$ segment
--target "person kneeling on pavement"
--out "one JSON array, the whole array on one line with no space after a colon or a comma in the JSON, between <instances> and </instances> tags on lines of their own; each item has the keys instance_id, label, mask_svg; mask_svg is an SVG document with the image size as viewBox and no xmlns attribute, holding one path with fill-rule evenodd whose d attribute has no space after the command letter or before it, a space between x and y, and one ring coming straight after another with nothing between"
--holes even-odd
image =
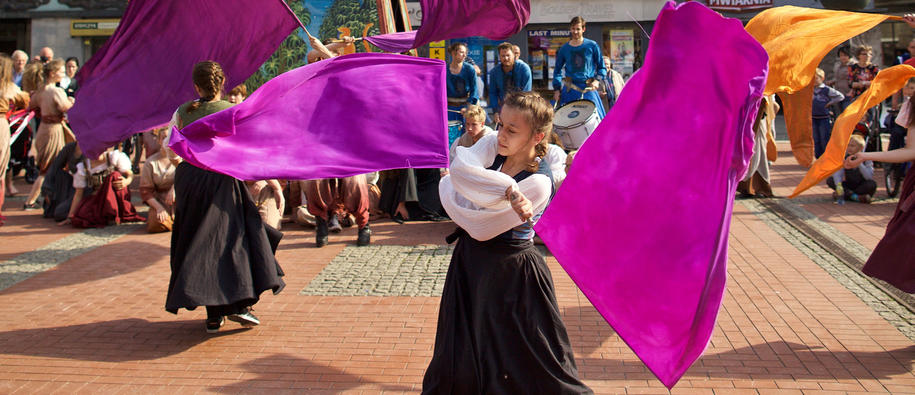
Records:
<instances>
[{"instance_id":1,"label":"person kneeling on pavement","mask_svg":"<svg viewBox=\"0 0 915 395\"><path fill-rule=\"evenodd\" d=\"M69 213L68 218L57 225L63 225L69 223L78 228L103 227L112 222L116 223L127 222L142 222L146 220L139 216L130 201L130 193L128 187L133 179L130 159L122 152L110 148L93 159L86 159L77 165L76 172L73 178L73 186L75 190Z\"/></svg>"},{"instance_id":2,"label":"person kneeling on pavement","mask_svg":"<svg viewBox=\"0 0 915 395\"><path fill-rule=\"evenodd\" d=\"M864 203L870 203L877 189L877 184L873 179L874 170L873 162L868 160L863 162L857 167L850 169L841 168L829 178L827 179L827 183L830 188L834 190L833 197L835 201L840 202L845 200L849 200ZM865 145L865 141L863 137L857 134L853 134L849 142L846 153L846 157L852 156L862 151Z\"/></svg>"}]
</instances>

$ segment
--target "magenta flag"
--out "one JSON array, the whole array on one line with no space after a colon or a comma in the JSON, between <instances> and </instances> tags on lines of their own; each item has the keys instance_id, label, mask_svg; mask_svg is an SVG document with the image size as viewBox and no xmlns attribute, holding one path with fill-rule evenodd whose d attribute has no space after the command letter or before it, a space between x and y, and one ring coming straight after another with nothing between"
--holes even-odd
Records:
<instances>
[{"instance_id":1,"label":"magenta flag","mask_svg":"<svg viewBox=\"0 0 915 395\"><path fill-rule=\"evenodd\" d=\"M192 68L198 61L211 60L219 62L226 73L226 86L230 88L242 83L266 61L284 39L301 24L282 0L260 0L255 7L250 0L133 0L128 3L126 11L115 33L97 53L82 67L77 76L80 85L74 106L69 112L70 123L83 150L92 156L136 133L166 124L177 107L187 101L197 97L192 81Z\"/></svg>"},{"instance_id":2,"label":"magenta flag","mask_svg":"<svg viewBox=\"0 0 915 395\"><path fill-rule=\"evenodd\" d=\"M196 166L245 180L257 180L274 178L300 180L341 177L394 168L444 168L448 166L448 138L446 108L445 63L438 60L387 54L360 53L343 56L307 65L280 75L264 84L241 104L203 118L173 133L170 146L177 154Z\"/></svg>"},{"instance_id":3,"label":"magenta flag","mask_svg":"<svg viewBox=\"0 0 915 395\"><path fill-rule=\"evenodd\" d=\"M503 40L517 33L527 24L530 14L530 0L421 0L422 24L419 30L414 32L396 33L367 37L365 39L384 51L398 53L417 48L434 41L473 36L484 36L494 40Z\"/></svg>"},{"instance_id":4,"label":"magenta flag","mask_svg":"<svg viewBox=\"0 0 915 395\"><path fill-rule=\"evenodd\" d=\"M725 18L696 1L677 5L668 1L658 17L643 67L628 82L617 103L578 152L567 178L535 228L552 253L598 311L662 383L671 389L708 345L725 288L728 234L736 186L746 171L753 147L753 124L766 81L768 56L760 44L745 32L739 20Z\"/></svg>"}]
</instances>

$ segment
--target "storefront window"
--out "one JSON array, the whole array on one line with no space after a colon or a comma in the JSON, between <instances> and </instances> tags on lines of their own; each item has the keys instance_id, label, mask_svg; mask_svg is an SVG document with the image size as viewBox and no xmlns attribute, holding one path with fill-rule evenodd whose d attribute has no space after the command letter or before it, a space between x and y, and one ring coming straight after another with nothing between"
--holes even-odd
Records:
<instances>
[{"instance_id":1,"label":"storefront window","mask_svg":"<svg viewBox=\"0 0 915 395\"><path fill-rule=\"evenodd\" d=\"M530 65L532 74L532 86L533 90L552 90L551 81L556 61L556 55L561 46L570 40L568 25L558 27L533 29L528 31L528 52L529 56L528 63Z\"/></svg>"},{"instance_id":2,"label":"storefront window","mask_svg":"<svg viewBox=\"0 0 915 395\"><path fill-rule=\"evenodd\" d=\"M641 40L637 30L631 27L615 25L616 26L605 26L603 30L603 37L602 50L605 56L610 56L613 69L619 72L627 79L640 67L641 55Z\"/></svg>"}]
</instances>

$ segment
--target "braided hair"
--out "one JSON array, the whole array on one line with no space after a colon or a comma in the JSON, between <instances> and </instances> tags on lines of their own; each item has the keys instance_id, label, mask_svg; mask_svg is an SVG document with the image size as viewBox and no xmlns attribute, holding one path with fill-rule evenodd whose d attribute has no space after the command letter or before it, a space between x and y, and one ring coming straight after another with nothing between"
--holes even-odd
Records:
<instances>
[{"instance_id":1,"label":"braided hair","mask_svg":"<svg viewBox=\"0 0 915 395\"><path fill-rule=\"evenodd\" d=\"M535 146L535 158L525 170L536 173L539 168L541 159L546 156L548 149L548 137L552 131L554 111L547 101L537 93L531 92L521 92L517 91L508 94L503 101L503 108L507 106L514 108L525 114L531 127L531 138L540 132L545 136Z\"/></svg>"},{"instance_id":2,"label":"braided hair","mask_svg":"<svg viewBox=\"0 0 915 395\"><path fill-rule=\"evenodd\" d=\"M186 112L191 113L199 108L202 103L214 100L216 96L222 92L225 82L225 75L219 63L212 61L206 61L195 64L193 71L193 83L203 94L200 98L196 100L188 106Z\"/></svg>"}]
</instances>

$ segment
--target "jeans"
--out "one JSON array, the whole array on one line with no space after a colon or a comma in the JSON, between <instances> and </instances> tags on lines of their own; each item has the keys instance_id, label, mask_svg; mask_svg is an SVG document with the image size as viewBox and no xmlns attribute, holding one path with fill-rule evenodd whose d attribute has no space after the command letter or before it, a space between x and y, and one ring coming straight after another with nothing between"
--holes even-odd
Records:
<instances>
[{"instance_id":1,"label":"jeans","mask_svg":"<svg viewBox=\"0 0 915 395\"><path fill-rule=\"evenodd\" d=\"M832 120L828 118L813 118L813 134L815 158L819 158L825 151L826 146L831 136Z\"/></svg>"}]
</instances>

